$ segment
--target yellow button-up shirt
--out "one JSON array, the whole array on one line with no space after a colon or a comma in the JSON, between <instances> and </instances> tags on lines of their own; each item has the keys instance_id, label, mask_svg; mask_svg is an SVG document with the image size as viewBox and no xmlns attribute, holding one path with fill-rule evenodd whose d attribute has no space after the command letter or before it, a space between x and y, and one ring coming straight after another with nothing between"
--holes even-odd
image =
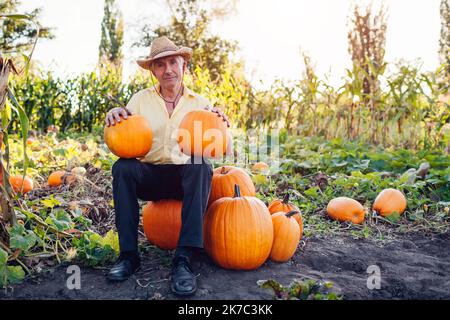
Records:
<instances>
[{"instance_id":1,"label":"yellow button-up shirt","mask_svg":"<svg viewBox=\"0 0 450 320\"><path fill-rule=\"evenodd\" d=\"M202 109L210 105L210 101L184 86L184 92L170 117L164 101L155 90L155 86L142 90L133 95L127 105L127 108L134 114L143 115L150 125L153 135L153 140L151 149L147 155L139 160L154 164L184 164L191 158L182 153L179 148L177 140L177 130L184 116L190 111ZM158 85L157 90L160 90Z\"/></svg>"}]
</instances>

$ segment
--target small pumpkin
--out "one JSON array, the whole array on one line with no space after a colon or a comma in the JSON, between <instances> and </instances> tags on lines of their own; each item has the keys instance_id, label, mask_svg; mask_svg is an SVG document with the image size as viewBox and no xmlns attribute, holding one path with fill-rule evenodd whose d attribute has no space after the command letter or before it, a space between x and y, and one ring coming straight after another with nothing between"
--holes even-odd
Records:
<instances>
[{"instance_id":1,"label":"small pumpkin","mask_svg":"<svg viewBox=\"0 0 450 320\"><path fill-rule=\"evenodd\" d=\"M283 212L277 212L271 215L273 226L274 234L274 238L272 247L270 255L270 259L277 262L284 262L289 260L294 254L301 238L301 229L299 225L293 216L301 213L298 211L292 211L287 213Z\"/></svg>"},{"instance_id":2,"label":"small pumpkin","mask_svg":"<svg viewBox=\"0 0 450 320\"><path fill-rule=\"evenodd\" d=\"M225 154L227 150L227 142L228 138L227 129L227 124L215 113L205 110L195 110L186 114L179 126L177 134L177 139L181 152L189 156L194 155L198 157L211 158L219 157Z\"/></svg>"},{"instance_id":3,"label":"small pumpkin","mask_svg":"<svg viewBox=\"0 0 450 320\"><path fill-rule=\"evenodd\" d=\"M269 172L270 168L268 164L264 162L256 162L252 167L252 172L257 173L265 173Z\"/></svg>"},{"instance_id":4,"label":"small pumpkin","mask_svg":"<svg viewBox=\"0 0 450 320\"><path fill-rule=\"evenodd\" d=\"M204 224L204 246L206 251L217 264L222 267L227 269L246 270L258 269L266 260L269 257L273 242L273 228L271 216L267 208L263 202L255 197L245 196L241 196L239 186L235 184L235 193L234 197L227 197L221 198L216 201L210 206L205 215Z\"/></svg>"},{"instance_id":5,"label":"small pumpkin","mask_svg":"<svg viewBox=\"0 0 450 320\"><path fill-rule=\"evenodd\" d=\"M37 139L33 137L28 137L26 141L27 145L30 145L36 142L37 140Z\"/></svg>"},{"instance_id":6,"label":"small pumpkin","mask_svg":"<svg viewBox=\"0 0 450 320\"><path fill-rule=\"evenodd\" d=\"M402 214L405 210L407 206L407 201L405 195L401 191L392 188L388 188L381 191L376 198L373 205L373 210L377 212L384 217L390 215L395 212Z\"/></svg>"},{"instance_id":7,"label":"small pumpkin","mask_svg":"<svg viewBox=\"0 0 450 320\"><path fill-rule=\"evenodd\" d=\"M57 187L63 184L67 184L70 185L77 181L77 179L75 175L67 172L63 170L58 170L51 173L48 178L48 185L51 187Z\"/></svg>"},{"instance_id":8,"label":"small pumpkin","mask_svg":"<svg viewBox=\"0 0 450 320\"><path fill-rule=\"evenodd\" d=\"M83 167L74 167L71 171L72 174L77 175L84 176L86 173L86 169Z\"/></svg>"},{"instance_id":9,"label":"small pumpkin","mask_svg":"<svg viewBox=\"0 0 450 320\"><path fill-rule=\"evenodd\" d=\"M11 175L9 178L9 182L12 188L16 193L20 193L24 194L32 190L34 185L33 180L27 176L26 175L24 179L22 175L16 174L18 175Z\"/></svg>"},{"instance_id":10,"label":"small pumpkin","mask_svg":"<svg viewBox=\"0 0 450 320\"><path fill-rule=\"evenodd\" d=\"M287 192L283 199L275 199L269 204L268 208L271 214L278 212L284 212L297 211L301 212L299 208L289 201L290 194L288 193ZM299 214L294 216L295 219L302 228L302 224L303 226L301 214Z\"/></svg>"},{"instance_id":11,"label":"small pumpkin","mask_svg":"<svg viewBox=\"0 0 450 320\"><path fill-rule=\"evenodd\" d=\"M361 224L364 220L365 214L365 210L363 206L357 201L353 199L346 197L338 197L331 200L328 204L326 210L329 217L335 220L343 222L351 222L355 224Z\"/></svg>"},{"instance_id":12,"label":"small pumpkin","mask_svg":"<svg viewBox=\"0 0 450 320\"><path fill-rule=\"evenodd\" d=\"M136 158L143 157L151 150L153 134L149 124L142 115L129 115L126 120L122 119L122 121L110 126L105 126L104 131L104 138L105 142L112 153L121 158Z\"/></svg>"},{"instance_id":13,"label":"small pumpkin","mask_svg":"<svg viewBox=\"0 0 450 320\"><path fill-rule=\"evenodd\" d=\"M218 199L224 197L232 197L235 192L235 185L239 185L241 196L256 196L256 193L254 184L250 177L245 170L237 167L229 166L223 166L217 168L214 170L211 185L211 189L209 198L208 202L208 206Z\"/></svg>"},{"instance_id":14,"label":"small pumpkin","mask_svg":"<svg viewBox=\"0 0 450 320\"><path fill-rule=\"evenodd\" d=\"M148 240L163 250L171 250L176 249L182 224L181 214L182 208L182 202L177 200L169 199L162 200L148 202L143 208L143 224L144 232Z\"/></svg>"}]
</instances>

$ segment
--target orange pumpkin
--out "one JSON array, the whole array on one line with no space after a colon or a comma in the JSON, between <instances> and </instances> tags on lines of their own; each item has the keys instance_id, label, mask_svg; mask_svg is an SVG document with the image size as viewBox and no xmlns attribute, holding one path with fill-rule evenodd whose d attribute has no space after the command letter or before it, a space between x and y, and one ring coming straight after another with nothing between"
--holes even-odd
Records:
<instances>
[{"instance_id":1,"label":"orange pumpkin","mask_svg":"<svg viewBox=\"0 0 450 320\"><path fill-rule=\"evenodd\" d=\"M282 199L276 199L271 202L268 207L269 210L271 214L278 212L284 212L286 213L292 211L299 211L300 213L300 209L296 206L293 203L289 202L289 193L286 193L285 197ZM295 219L298 223L301 228L303 226L301 213L299 214L294 216Z\"/></svg>"},{"instance_id":2,"label":"orange pumpkin","mask_svg":"<svg viewBox=\"0 0 450 320\"><path fill-rule=\"evenodd\" d=\"M52 187L57 187L61 185L62 184L66 184L70 185L76 181L77 179L75 175L67 172L63 170L59 170L51 173L48 178L48 185Z\"/></svg>"},{"instance_id":3,"label":"orange pumpkin","mask_svg":"<svg viewBox=\"0 0 450 320\"><path fill-rule=\"evenodd\" d=\"M327 213L332 219L337 220L343 222L351 222L355 224L361 224L364 220L365 214L365 210L363 206L357 201L353 199L346 197L338 197L331 200L328 204L326 209Z\"/></svg>"},{"instance_id":4,"label":"orange pumpkin","mask_svg":"<svg viewBox=\"0 0 450 320\"><path fill-rule=\"evenodd\" d=\"M180 201L168 199L152 202L148 202L143 209L143 224L144 232L148 240L160 248L166 250L171 250L176 248L178 241L182 223L181 214L182 206L182 202Z\"/></svg>"},{"instance_id":5,"label":"orange pumpkin","mask_svg":"<svg viewBox=\"0 0 450 320\"><path fill-rule=\"evenodd\" d=\"M301 229L296 221L293 216L300 213L297 211L292 211L288 213L283 212L279 212L272 214L272 220L274 233L274 237L273 244L270 255L270 259L277 262L284 262L289 260L294 254L301 238Z\"/></svg>"},{"instance_id":6,"label":"orange pumpkin","mask_svg":"<svg viewBox=\"0 0 450 320\"><path fill-rule=\"evenodd\" d=\"M270 169L269 165L264 162L256 162L252 167L252 171L256 173L267 173Z\"/></svg>"},{"instance_id":7,"label":"orange pumpkin","mask_svg":"<svg viewBox=\"0 0 450 320\"><path fill-rule=\"evenodd\" d=\"M143 116L139 115L130 115L126 120L122 119L121 122L117 123L113 126L105 126L104 131L104 138L105 142L112 153L121 158L136 158L143 157L151 150L153 134L150 126Z\"/></svg>"},{"instance_id":8,"label":"orange pumpkin","mask_svg":"<svg viewBox=\"0 0 450 320\"><path fill-rule=\"evenodd\" d=\"M240 189L241 195L246 196L256 196L255 187L252 180L245 170L236 167L230 166L223 166L215 169L213 174L211 186L211 190L208 202L208 206L218 199L224 197L232 197L234 194L234 185L239 185Z\"/></svg>"},{"instance_id":9,"label":"orange pumpkin","mask_svg":"<svg viewBox=\"0 0 450 320\"><path fill-rule=\"evenodd\" d=\"M198 157L211 158L219 157L225 154L227 149L227 142L228 138L227 131L227 124L215 113L205 110L195 110L186 114L179 126L177 134L177 139L181 152L189 156L194 155Z\"/></svg>"},{"instance_id":10,"label":"orange pumpkin","mask_svg":"<svg viewBox=\"0 0 450 320\"><path fill-rule=\"evenodd\" d=\"M239 186L236 184L234 197L226 197L219 199L212 204L207 211L204 221L204 246L206 251L217 264L223 268L241 270L251 270L256 269L262 265L270 255L273 241L273 227L270 213L264 203L256 197L242 196L240 194Z\"/></svg>"},{"instance_id":11,"label":"orange pumpkin","mask_svg":"<svg viewBox=\"0 0 450 320\"><path fill-rule=\"evenodd\" d=\"M396 212L401 215L405 210L407 206L407 201L405 195L401 191L392 188L388 188L381 191L375 200L373 206L373 210L379 213L380 215L385 216L391 215L392 213Z\"/></svg>"},{"instance_id":12,"label":"orange pumpkin","mask_svg":"<svg viewBox=\"0 0 450 320\"><path fill-rule=\"evenodd\" d=\"M22 193L24 194L32 190L34 184L32 179L26 176L23 179L22 175L11 175L9 178L9 182L13 190L18 193Z\"/></svg>"}]
</instances>

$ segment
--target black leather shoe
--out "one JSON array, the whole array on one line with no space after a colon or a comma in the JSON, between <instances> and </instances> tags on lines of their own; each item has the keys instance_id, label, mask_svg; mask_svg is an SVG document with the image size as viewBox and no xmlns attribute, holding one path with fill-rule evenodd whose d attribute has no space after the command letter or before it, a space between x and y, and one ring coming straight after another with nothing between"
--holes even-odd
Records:
<instances>
[{"instance_id":1,"label":"black leather shoe","mask_svg":"<svg viewBox=\"0 0 450 320\"><path fill-rule=\"evenodd\" d=\"M191 296L196 292L197 288L197 281L192 269L189 258L184 256L179 256L174 258L172 270L171 285L171 289L173 293L179 296Z\"/></svg>"},{"instance_id":2,"label":"black leather shoe","mask_svg":"<svg viewBox=\"0 0 450 320\"><path fill-rule=\"evenodd\" d=\"M107 275L107 279L111 281L122 281L126 280L139 269L140 265L140 261L139 256L133 257L127 255L121 254L116 262Z\"/></svg>"}]
</instances>

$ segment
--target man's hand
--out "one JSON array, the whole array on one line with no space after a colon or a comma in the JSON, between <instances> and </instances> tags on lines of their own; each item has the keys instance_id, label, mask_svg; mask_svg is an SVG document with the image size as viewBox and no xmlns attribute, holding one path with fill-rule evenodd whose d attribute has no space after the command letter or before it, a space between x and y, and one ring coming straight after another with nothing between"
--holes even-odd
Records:
<instances>
[{"instance_id":1,"label":"man's hand","mask_svg":"<svg viewBox=\"0 0 450 320\"><path fill-rule=\"evenodd\" d=\"M117 107L112 109L107 113L105 120L107 126L115 125L117 123L115 122L120 123L121 121L121 116L126 120L128 116L133 114L127 109L123 107Z\"/></svg>"},{"instance_id":2,"label":"man's hand","mask_svg":"<svg viewBox=\"0 0 450 320\"><path fill-rule=\"evenodd\" d=\"M220 109L216 107L211 107L209 106L205 108L205 109L215 113L217 113L218 117L222 117L223 121L225 121L227 123L227 127L230 127L230 122L228 118Z\"/></svg>"}]
</instances>

